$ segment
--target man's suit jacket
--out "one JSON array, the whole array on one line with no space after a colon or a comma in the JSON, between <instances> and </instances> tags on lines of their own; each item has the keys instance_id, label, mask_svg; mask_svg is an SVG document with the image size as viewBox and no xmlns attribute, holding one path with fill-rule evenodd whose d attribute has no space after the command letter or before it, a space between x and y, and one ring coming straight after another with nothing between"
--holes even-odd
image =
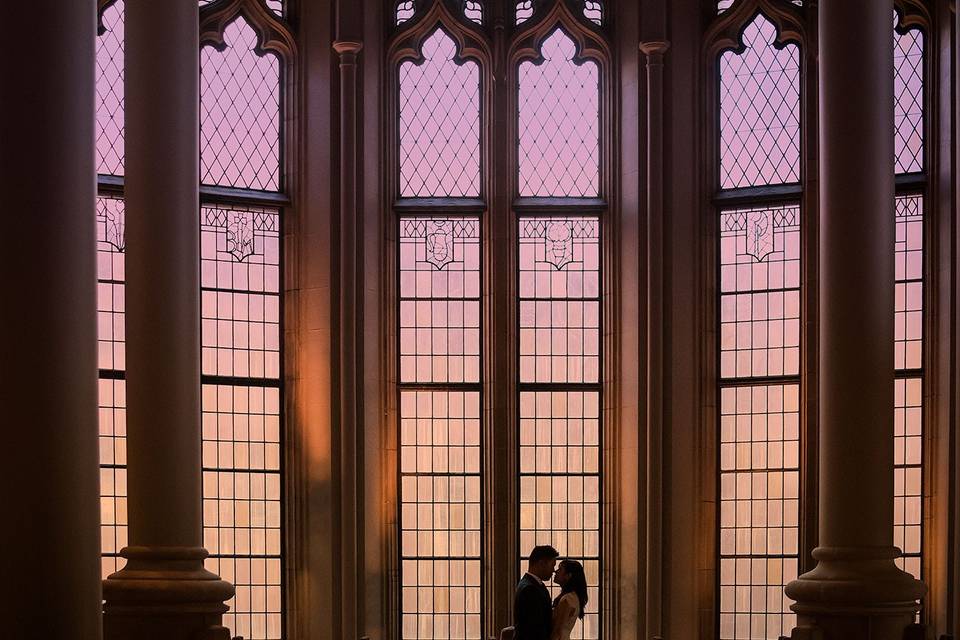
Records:
<instances>
[{"instance_id":1,"label":"man's suit jacket","mask_svg":"<svg viewBox=\"0 0 960 640\"><path fill-rule=\"evenodd\" d=\"M546 587L529 574L525 574L519 582L516 591L514 605L514 616L515 640L549 640L551 629L552 606L550 596Z\"/></svg>"}]
</instances>

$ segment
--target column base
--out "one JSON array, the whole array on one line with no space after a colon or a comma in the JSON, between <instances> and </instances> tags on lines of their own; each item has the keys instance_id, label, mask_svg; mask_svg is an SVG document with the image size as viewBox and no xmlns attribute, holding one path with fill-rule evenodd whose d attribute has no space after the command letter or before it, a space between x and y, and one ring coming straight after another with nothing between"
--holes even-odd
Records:
<instances>
[{"instance_id":1,"label":"column base","mask_svg":"<svg viewBox=\"0 0 960 640\"><path fill-rule=\"evenodd\" d=\"M230 632L222 626L222 616L229 608L223 603L234 595L234 587L203 567L203 561L209 555L204 548L172 547L126 547L119 554L128 561L124 568L108 577L103 583L104 611L103 640L229 640Z\"/></svg>"},{"instance_id":2,"label":"column base","mask_svg":"<svg viewBox=\"0 0 960 640\"><path fill-rule=\"evenodd\" d=\"M911 625L920 606L918 601L925 593L925 585L897 567L894 561L901 553L896 547L855 548L819 547L812 554L818 562L817 567L786 586L786 595L796 602L790 607L798 616L798 625L791 637L798 640L903 640L905 630Z\"/></svg>"}]
</instances>

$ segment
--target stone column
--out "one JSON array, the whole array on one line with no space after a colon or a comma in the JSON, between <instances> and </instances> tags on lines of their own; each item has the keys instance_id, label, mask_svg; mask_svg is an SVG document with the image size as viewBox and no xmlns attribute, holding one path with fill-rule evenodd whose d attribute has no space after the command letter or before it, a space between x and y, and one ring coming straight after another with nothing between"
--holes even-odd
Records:
<instances>
[{"instance_id":1,"label":"stone column","mask_svg":"<svg viewBox=\"0 0 960 640\"><path fill-rule=\"evenodd\" d=\"M195 0L127 1L125 19L126 45L126 293L129 546L121 551L127 566L104 582L105 637L167 640L230 637L220 625L225 600L232 596L234 588L203 568L201 489L199 250L199 123L199 63L198 6Z\"/></svg>"},{"instance_id":2,"label":"stone column","mask_svg":"<svg viewBox=\"0 0 960 640\"><path fill-rule=\"evenodd\" d=\"M5 454L0 468L5 524L1 529L0 596L5 613L2 636L12 638L47 638L54 640L100 637L100 616L96 382L94 96L95 3L91 0L53 0L39 3L8 3L3 10L8 48L23 55L6 55L0 62L0 188L3 193L3 248L0 252L0 273L5 274L0 314L0 400ZM33 25L41 25L56 36L39 40Z\"/></svg>"},{"instance_id":3,"label":"stone column","mask_svg":"<svg viewBox=\"0 0 960 640\"><path fill-rule=\"evenodd\" d=\"M918 607L924 585L898 569L894 562L900 551L893 547L893 420L894 198L892 0L826 0L819 5L820 79L820 444L819 547L812 552L819 565L787 586L787 595L797 601L792 607L800 616L795 638L810 637L815 627L825 640L900 640Z\"/></svg>"},{"instance_id":4,"label":"stone column","mask_svg":"<svg viewBox=\"0 0 960 640\"><path fill-rule=\"evenodd\" d=\"M362 471L359 460L364 434L361 397L362 387L361 345L362 315L359 277L363 274L362 249L358 202L359 156L358 103L358 57L362 47L361 41L337 40L333 46L340 59L340 160L339 347L340 401L339 405L340 483L340 570L342 638L357 637L362 614L362 539L358 530L362 508L361 496L362 484L359 475Z\"/></svg>"},{"instance_id":5,"label":"stone column","mask_svg":"<svg viewBox=\"0 0 960 640\"><path fill-rule=\"evenodd\" d=\"M664 236L664 158L663 133L664 125L663 58L669 48L667 41L648 41L640 43L640 49L646 58L647 83L646 104L647 123L646 134L647 149L646 160L647 177L646 208L647 233L646 254L647 331L646 420L646 560L645 603L646 637L655 638L661 636L664 581L662 562L663 550L663 420L665 409L663 394L664 382L665 307Z\"/></svg>"}]
</instances>

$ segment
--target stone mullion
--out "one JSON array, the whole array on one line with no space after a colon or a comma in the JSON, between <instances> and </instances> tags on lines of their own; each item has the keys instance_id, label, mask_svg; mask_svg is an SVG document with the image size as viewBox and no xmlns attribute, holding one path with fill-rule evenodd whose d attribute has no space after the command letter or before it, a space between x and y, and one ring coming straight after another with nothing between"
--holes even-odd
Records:
<instances>
[{"instance_id":1,"label":"stone mullion","mask_svg":"<svg viewBox=\"0 0 960 640\"><path fill-rule=\"evenodd\" d=\"M492 109L482 120L488 131L484 132L490 146L488 165L484 170L489 188L488 205L483 226L484 286L483 407L484 441L483 464L484 507L483 630L487 637L498 637L501 628L512 625L512 608L518 568L518 515L517 502L518 480L518 407L517 388L518 376L516 290L516 226L511 197L516 190L516 156L514 143L516 96L515 75L507 65L508 35L512 13L499 3L492 3L490 22L493 26L493 65L489 75L491 99L484 102Z\"/></svg>"}]
</instances>

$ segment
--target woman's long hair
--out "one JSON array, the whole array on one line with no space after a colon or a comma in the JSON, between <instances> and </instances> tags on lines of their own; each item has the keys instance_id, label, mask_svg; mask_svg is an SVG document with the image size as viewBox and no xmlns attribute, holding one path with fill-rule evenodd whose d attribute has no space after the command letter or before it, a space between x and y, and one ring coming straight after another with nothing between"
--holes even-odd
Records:
<instances>
[{"instance_id":1,"label":"woman's long hair","mask_svg":"<svg viewBox=\"0 0 960 640\"><path fill-rule=\"evenodd\" d=\"M567 581L561 588L561 592L555 599L553 603L555 607L559 601L566 593L573 592L577 595L580 607L578 617L583 620L585 610L588 600L587 585L584 568L580 562L569 559L565 559L560 562L560 566L568 573L569 577Z\"/></svg>"}]
</instances>

